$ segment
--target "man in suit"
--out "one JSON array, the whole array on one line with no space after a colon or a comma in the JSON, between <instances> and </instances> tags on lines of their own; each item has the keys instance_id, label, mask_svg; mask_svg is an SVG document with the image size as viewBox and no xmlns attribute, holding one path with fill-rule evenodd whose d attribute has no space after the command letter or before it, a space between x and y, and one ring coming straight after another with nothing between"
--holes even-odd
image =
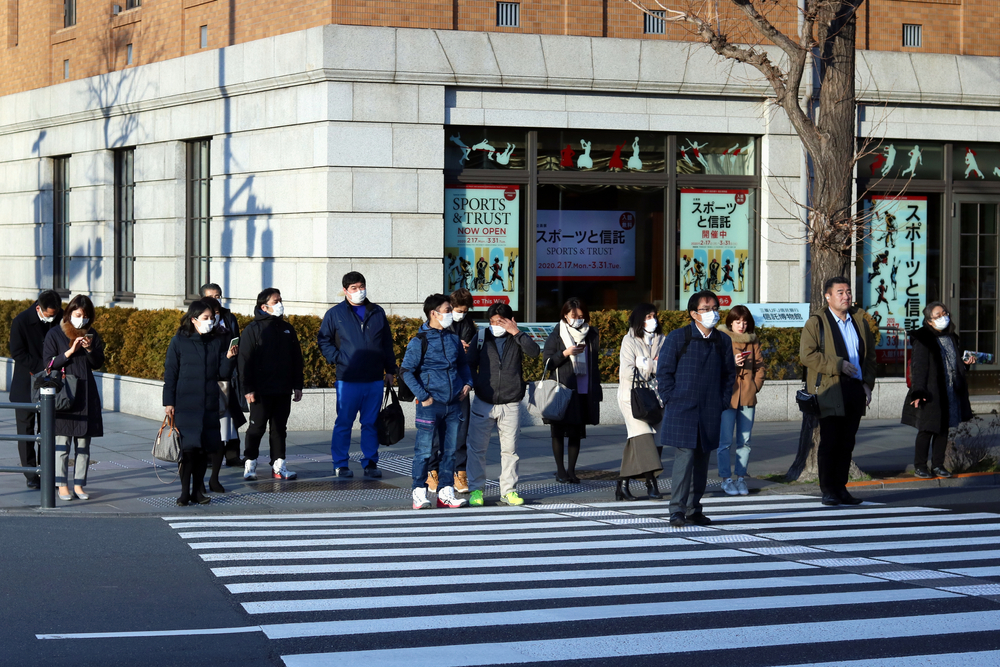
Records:
<instances>
[{"instance_id":1,"label":"man in suit","mask_svg":"<svg viewBox=\"0 0 1000 667\"><path fill-rule=\"evenodd\" d=\"M846 486L858 427L872 396L876 373L874 336L863 317L863 311L851 307L852 297L849 281L843 277L835 277L826 281L823 291L828 307L805 322L800 341L800 358L807 371L807 387L818 396L820 411L820 442L817 452L818 473L823 505L856 505L863 502L846 491Z\"/></svg>"},{"instance_id":2,"label":"man in suit","mask_svg":"<svg viewBox=\"0 0 1000 667\"><path fill-rule=\"evenodd\" d=\"M660 444L676 447L671 480L670 526L681 527L687 524L706 525L712 522L702 511L701 499L706 489L709 463L712 451L719 447L721 413L730 406L736 370L730 339L715 328L719 321L719 301L715 294L707 290L692 294L687 305L692 324L670 332L659 354L656 373L657 391L665 410L660 431Z\"/></svg>"},{"instance_id":3,"label":"man in suit","mask_svg":"<svg viewBox=\"0 0 1000 667\"><path fill-rule=\"evenodd\" d=\"M28 403L32 402L32 375L43 371L47 362L42 357L43 343L50 329L59 325L62 317L61 299L57 293L50 289L42 292L32 306L15 317L11 325L9 348L15 364L10 391L10 401ZM16 409L15 414L17 434L34 436L36 432L36 412ZM17 442L21 466L37 467L37 460L35 443L33 439ZM27 487L33 489L41 488L38 475L26 473Z\"/></svg>"}]
</instances>

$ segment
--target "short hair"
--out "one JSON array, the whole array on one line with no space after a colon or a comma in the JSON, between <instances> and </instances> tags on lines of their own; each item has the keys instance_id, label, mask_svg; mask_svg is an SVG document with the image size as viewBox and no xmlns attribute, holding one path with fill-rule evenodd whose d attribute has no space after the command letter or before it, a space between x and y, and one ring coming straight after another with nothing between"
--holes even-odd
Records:
<instances>
[{"instance_id":1,"label":"short hair","mask_svg":"<svg viewBox=\"0 0 1000 667\"><path fill-rule=\"evenodd\" d=\"M222 288L218 284L214 283L206 283L200 287L199 292L200 297L204 298L206 296L206 292L210 290L217 291L221 297L223 293Z\"/></svg>"},{"instance_id":2,"label":"short hair","mask_svg":"<svg viewBox=\"0 0 1000 667\"><path fill-rule=\"evenodd\" d=\"M43 311L50 310L59 311L62 304L60 296L53 290L44 290L38 295L37 302Z\"/></svg>"},{"instance_id":3,"label":"short hair","mask_svg":"<svg viewBox=\"0 0 1000 667\"><path fill-rule=\"evenodd\" d=\"M644 336L645 332L645 322L649 314L655 314L658 312L656 306L650 303L639 303L633 310L629 318L629 328L635 337L640 338ZM662 327L658 319L653 333L658 334L662 334Z\"/></svg>"},{"instance_id":4,"label":"short hair","mask_svg":"<svg viewBox=\"0 0 1000 667\"><path fill-rule=\"evenodd\" d=\"M257 308L260 309L260 307L268 303L271 297L276 294L280 295L280 291L276 288L270 287L266 288L259 293L257 299Z\"/></svg>"},{"instance_id":5,"label":"short hair","mask_svg":"<svg viewBox=\"0 0 1000 667\"><path fill-rule=\"evenodd\" d=\"M747 324L747 333L755 333L755 321L751 312L745 305L736 305L728 312L725 322L726 326L731 329L731 324L737 320L744 320Z\"/></svg>"},{"instance_id":6,"label":"short hair","mask_svg":"<svg viewBox=\"0 0 1000 667\"><path fill-rule=\"evenodd\" d=\"M79 309L83 309L85 316L89 321L89 324L93 324L95 317L95 308L91 299L87 296L82 294L78 294L71 299L63 314L63 322L70 322L72 312Z\"/></svg>"},{"instance_id":7,"label":"short hair","mask_svg":"<svg viewBox=\"0 0 1000 667\"><path fill-rule=\"evenodd\" d=\"M715 293L709 290L703 290L696 293L692 294L688 301L687 309L688 313L697 311L700 305L702 300L713 300L718 308L719 304L719 300Z\"/></svg>"},{"instance_id":8,"label":"short hair","mask_svg":"<svg viewBox=\"0 0 1000 667\"><path fill-rule=\"evenodd\" d=\"M824 294L828 294L830 292L834 285L841 284L851 285L848 279L842 276L837 276L828 279L824 284L824 289L823 287Z\"/></svg>"},{"instance_id":9,"label":"short hair","mask_svg":"<svg viewBox=\"0 0 1000 667\"><path fill-rule=\"evenodd\" d=\"M178 335L193 336L196 332L195 328L192 322L193 319L197 319L207 310L212 311L211 305L202 300L196 300L190 304L186 313L183 317L177 332Z\"/></svg>"},{"instance_id":10,"label":"short hair","mask_svg":"<svg viewBox=\"0 0 1000 667\"><path fill-rule=\"evenodd\" d=\"M202 297L200 300L212 310L214 314L220 314L222 307L219 301L211 297Z\"/></svg>"},{"instance_id":11,"label":"short hair","mask_svg":"<svg viewBox=\"0 0 1000 667\"><path fill-rule=\"evenodd\" d=\"M352 271L345 274L342 279L342 285L345 290L352 285L358 283L366 284L366 279L360 272Z\"/></svg>"},{"instance_id":12,"label":"short hair","mask_svg":"<svg viewBox=\"0 0 1000 667\"><path fill-rule=\"evenodd\" d=\"M938 307L942 307L949 316L950 312L946 304L940 301L931 301L923 309L924 322L929 324L931 322L933 310ZM954 330L954 323L952 320L946 328L945 331L950 332Z\"/></svg>"},{"instance_id":13,"label":"short hair","mask_svg":"<svg viewBox=\"0 0 1000 667\"><path fill-rule=\"evenodd\" d=\"M430 320L430 313L438 309L442 305L446 303L451 304L451 300L450 297L443 294L432 294L425 299L423 306L423 311L429 323Z\"/></svg>"},{"instance_id":14,"label":"short hair","mask_svg":"<svg viewBox=\"0 0 1000 667\"><path fill-rule=\"evenodd\" d=\"M466 307L472 309L474 304L472 295L469 289L461 288L451 293L451 299L453 307Z\"/></svg>"},{"instance_id":15,"label":"short hair","mask_svg":"<svg viewBox=\"0 0 1000 667\"><path fill-rule=\"evenodd\" d=\"M513 318L514 313L511 307L507 304L498 302L499 303L493 303L489 308L487 312L487 321L491 320L493 316L497 315L503 318L509 319Z\"/></svg>"},{"instance_id":16,"label":"short hair","mask_svg":"<svg viewBox=\"0 0 1000 667\"><path fill-rule=\"evenodd\" d=\"M563 305L560 312L560 319L565 319L566 315L573 311L578 309L582 312L584 321L589 324L590 318L590 313L584 301L577 297L570 297Z\"/></svg>"}]
</instances>

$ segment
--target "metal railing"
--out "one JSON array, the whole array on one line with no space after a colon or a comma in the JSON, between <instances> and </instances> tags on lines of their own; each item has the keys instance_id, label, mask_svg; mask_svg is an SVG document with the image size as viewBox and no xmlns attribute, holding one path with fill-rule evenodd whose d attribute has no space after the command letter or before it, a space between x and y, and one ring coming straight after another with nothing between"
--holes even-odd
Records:
<instances>
[{"instance_id":1,"label":"metal railing","mask_svg":"<svg viewBox=\"0 0 1000 667\"><path fill-rule=\"evenodd\" d=\"M0 409L31 411L39 414L39 434L33 438L29 435L21 434L0 434L0 441L18 442L31 440L40 445L40 459L38 468L22 467L0 467L0 473L10 473L35 474L40 476L41 509L55 509L55 402L56 388L44 387L40 390L40 399L38 404L24 403L0 403Z\"/></svg>"}]
</instances>

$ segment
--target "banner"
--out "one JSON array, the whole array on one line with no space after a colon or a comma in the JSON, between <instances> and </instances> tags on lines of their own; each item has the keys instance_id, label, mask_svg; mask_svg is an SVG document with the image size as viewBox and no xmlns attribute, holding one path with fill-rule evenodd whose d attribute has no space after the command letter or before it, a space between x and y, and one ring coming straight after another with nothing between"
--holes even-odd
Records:
<instances>
[{"instance_id":1,"label":"banner","mask_svg":"<svg viewBox=\"0 0 1000 667\"><path fill-rule=\"evenodd\" d=\"M574 281L591 280L629 281L635 278L635 213L630 211L538 210L536 243L537 279L541 281L552 280Z\"/></svg>"},{"instance_id":2,"label":"banner","mask_svg":"<svg viewBox=\"0 0 1000 667\"><path fill-rule=\"evenodd\" d=\"M749 309L757 327L797 328L801 329L810 315L810 303L746 303L745 306Z\"/></svg>"},{"instance_id":3,"label":"banner","mask_svg":"<svg viewBox=\"0 0 1000 667\"><path fill-rule=\"evenodd\" d=\"M749 261L751 212L746 189L682 189L680 195L680 227L681 235L679 269L680 303L684 305L692 294L707 289L717 294L722 309L746 303L750 270Z\"/></svg>"},{"instance_id":4,"label":"banner","mask_svg":"<svg viewBox=\"0 0 1000 667\"><path fill-rule=\"evenodd\" d=\"M922 311L926 303L926 266L927 198L914 196L871 196L868 234L865 242L863 288L864 306L881 328L886 328L876 349L876 362L881 363L902 362L905 331L919 328L922 323Z\"/></svg>"},{"instance_id":5,"label":"banner","mask_svg":"<svg viewBox=\"0 0 1000 667\"><path fill-rule=\"evenodd\" d=\"M446 294L463 287L473 294L474 309L485 309L495 303L506 303L515 311L519 310L518 296L520 287L518 278L520 189L519 185L467 185L446 187L444 282Z\"/></svg>"}]
</instances>

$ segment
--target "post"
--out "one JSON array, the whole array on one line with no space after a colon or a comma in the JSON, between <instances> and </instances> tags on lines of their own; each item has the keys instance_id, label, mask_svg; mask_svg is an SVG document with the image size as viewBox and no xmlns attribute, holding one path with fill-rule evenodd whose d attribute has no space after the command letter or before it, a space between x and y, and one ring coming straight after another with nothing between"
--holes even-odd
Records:
<instances>
[{"instance_id":1,"label":"post","mask_svg":"<svg viewBox=\"0 0 1000 667\"><path fill-rule=\"evenodd\" d=\"M55 435L54 431L55 409L55 398L56 390L51 387L41 387L40 392L40 433L39 437L40 445L40 461L41 509L55 509Z\"/></svg>"}]
</instances>

